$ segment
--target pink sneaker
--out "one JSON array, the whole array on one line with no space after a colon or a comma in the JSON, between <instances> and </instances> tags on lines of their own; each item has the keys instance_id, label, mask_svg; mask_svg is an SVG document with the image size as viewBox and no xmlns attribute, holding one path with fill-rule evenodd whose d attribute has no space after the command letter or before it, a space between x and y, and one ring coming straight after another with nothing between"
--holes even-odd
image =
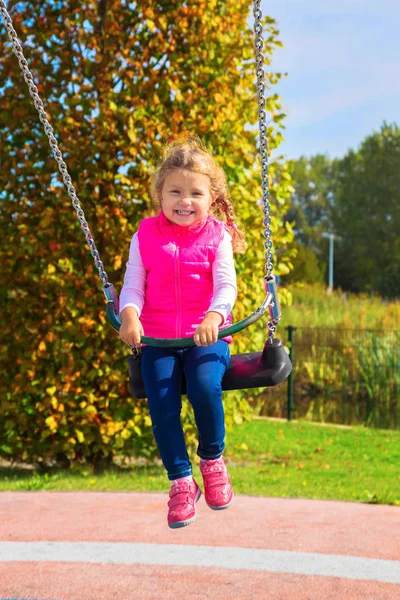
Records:
<instances>
[{"instance_id":1,"label":"pink sneaker","mask_svg":"<svg viewBox=\"0 0 400 600\"><path fill-rule=\"evenodd\" d=\"M199 499L201 495L201 491L194 479L190 481L175 480L172 484L169 495L170 499L168 503L169 510L168 515L168 526L171 528L180 528L189 525L195 521L196 517L196 511L195 504Z\"/></svg>"},{"instance_id":2,"label":"pink sneaker","mask_svg":"<svg viewBox=\"0 0 400 600\"><path fill-rule=\"evenodd\" d=\"M216 460L201 460L200 465L200 470L203 476L205 500L208 506L214 510L221 510L227 508L231 505L233 498L233 490L223 457Z\"/></svg>"}]
</instances>

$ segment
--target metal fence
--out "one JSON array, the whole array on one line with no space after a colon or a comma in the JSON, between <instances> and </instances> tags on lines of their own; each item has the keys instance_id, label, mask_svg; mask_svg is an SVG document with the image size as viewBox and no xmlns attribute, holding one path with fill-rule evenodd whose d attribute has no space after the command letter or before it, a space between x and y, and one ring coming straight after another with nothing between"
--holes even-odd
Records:
<instances>
[{"instance_id":1,"label":"metal fence","mask_svg":"<svg viewBox=\"0 0 400 600\"><path fill-rule=\"evenodd\" d=\"M291 355L293 366L293 372L289 379L275 388L270 388L254 397L254 408L258 415L308 419L314 421L347 424L362 424L373 427L396 429L400 427L400 331L346 329L295 328L288 326L285 336L280 330L280 337Z\"/></svg>"}]
</instances>

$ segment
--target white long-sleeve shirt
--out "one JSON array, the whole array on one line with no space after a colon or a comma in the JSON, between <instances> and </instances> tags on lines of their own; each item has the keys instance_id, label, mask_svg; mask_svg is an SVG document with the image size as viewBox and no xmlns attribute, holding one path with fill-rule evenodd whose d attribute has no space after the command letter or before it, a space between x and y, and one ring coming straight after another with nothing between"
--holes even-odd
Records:
<instances>
[{"instance_id":1,"label":"white long-sleeve shirt","mask_svg":"<svg viewBox=\"0 0 400 600\"><path fill-rule=\"evenodd\" d=\"M215 259L212 265L213 285L213 298L208 310L218 312L223 318L223 323L231 311L237 296L237 292L236 273L234 265L231 237L226 230L217 250ZM128 306L135 307L139 318L145 301L145 294L146 272L141 258L139 246L138 233L136 232L132 238L124 281L120 296L120 313Z\"/></svg>"}]
</instances>

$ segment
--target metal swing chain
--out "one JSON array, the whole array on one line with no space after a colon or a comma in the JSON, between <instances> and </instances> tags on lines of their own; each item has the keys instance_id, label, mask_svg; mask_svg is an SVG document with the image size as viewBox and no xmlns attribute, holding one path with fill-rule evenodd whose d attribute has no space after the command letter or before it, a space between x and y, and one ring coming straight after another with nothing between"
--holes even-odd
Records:
<instances>
[{"instance_id":1,"label":"metal swing chain","mask_svg":"<svg viewBox=\"0 0 400 600\"><path fill-rule=\"evenodd\" d=\"M0 0L0 12L3 18L4 23L13 46L13 50L16 55L25 80L29 88L29 92L32 97L42 123L55 159L62 176L64 183L70 197L90 249L104 287L108 286L108 277L91 233L71 178L68 172L66 163L64 161L52 128L50 124L42 101L39 96L37 88L34 83L33 77L23 53L23 50L13 26L11 18L7 10L4 0Z\"/></svg>"},{"instance_id":2,"label":"metal swing chain","mask_svg":"<svg viewBox=\"0 0 400 600\"><path fill-rule=\"evenodd\" d=\"M262 197L264 234L265 281L271 280L273 275L272 235L271 226L270 213L271 209L270 204L269 182L268 159L267 118L266 113L264 58L263 50L264 46L262 22L262 12L260 8L261 0L254 0L253 12L255 21L254 25L256 58L256 67L258 98L258 108L260 139L260 150L262 173ZM280 314L272 318L268 323L269 340L271 344L280 318ZM278 302L276 294L276 302Z\"/></svg>"}]
</instances>

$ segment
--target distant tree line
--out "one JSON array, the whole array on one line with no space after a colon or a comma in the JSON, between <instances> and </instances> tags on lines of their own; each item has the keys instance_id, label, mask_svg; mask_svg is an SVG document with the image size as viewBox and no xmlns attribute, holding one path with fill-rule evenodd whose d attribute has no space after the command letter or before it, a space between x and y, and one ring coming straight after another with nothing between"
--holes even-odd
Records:
<instances>
[{"instance_id":1,"label":"distant tree line","mask_svg":"<svg viewBox=\"0 0 400 600\"><path fill-rule=\"evenodd\" d=\"M289 281L299 280L312 282L325 281L328 259L328 240L321 236L323 232L334 233L336 237L334 248L334 285L348 291L377 293L385 297L395 297L400 295L400 130L397 124L384 123L379 132L367 136L356 150L351 150L342 158L331 159L325 155L319 154L310 158L302 157L293 163L293 175L295 182L295 190L292 196L291 207L285 219L295 225L297 256L294 260L294 270L285 279Z\"/></svg>"}]
</instances>

